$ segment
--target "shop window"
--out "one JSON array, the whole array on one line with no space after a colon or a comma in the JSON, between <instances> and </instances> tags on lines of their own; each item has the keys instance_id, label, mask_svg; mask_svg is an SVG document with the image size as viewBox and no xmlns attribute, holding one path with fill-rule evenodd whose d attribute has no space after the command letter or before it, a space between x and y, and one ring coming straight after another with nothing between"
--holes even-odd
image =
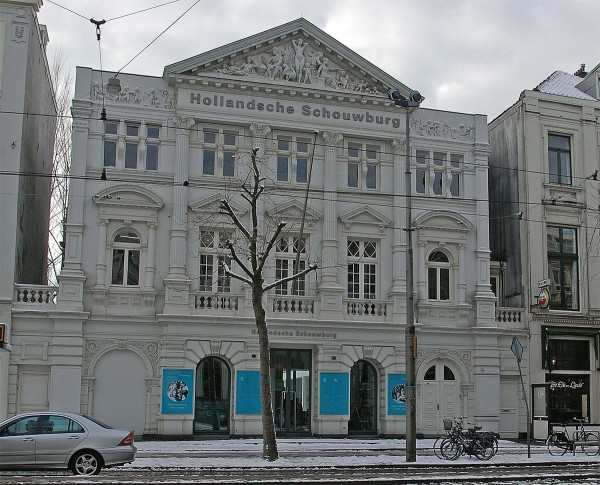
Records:
<instances>
[{"instance_id":1,"label":"shop window","mask_svg":"<svg viewBox=\"0 0 600 485\"><path fill-rule=\"evenodd\" d=\"M231 292L231 277L225 273L224 263L231 268L232 263L229 251L226 246L226 241L232 238L232 231L225 231L200 230L199 278L199 290L220 293L227 293Z\"/></svg>"},{"instance_id":2,"label":"shop window","mask_svg":"<svg viewBox=\"0 0 600 485\"><path fill-rule=\"evenodd\" d=\"M573 228L547 226L548 273L551 281L550 292L551 297L550 304L550 309L565 310L578 310L578 265L577 242L577 230Z\"/></svg>"},{"instance_id":3,"label":"shop window","mask_svg":"<svg viewBox=\"0 0 600 485\"><path fill-rule=\"evenodd\" d=\"M364 190L373 190L378 188L380 147L378 145L363 143L357 143L349 142L346 149L347 160L347 179L348 187Z\"/></svg>"},{"instance_id":4,"label":"shop window","mask_svg":"<svg viewBox=\"0 0 600 485\"><path fill-rule=\"evenodd\" d=\"M377 294L377 274L378 260L377 243L372 241L349 239L347 243L347 278L348 284L347 286L348 298L357 299L375 299Z\"/></svg>"},{"instance_id":5,"label":"shop window","mask_svg":"<svg viewBox=\"0 0 600 485\"><path fill-rule=\"evenodd\" d=\"M439 197L460 197L461 193L461 180L463 172L464 159L463 155L454 153L419 149L416 151L415 166L415 193Z\"/></svg>"},{"instance_id":6,"label":"shop window","mask_svg":"<svg viewBox=\"0 0 600 485\"><path fill-rule=\"evenodd\" d=\"M428 299L435 301L445 301L450 299L450 263L447 255L441 251L433 251L430 255L427 262L428 280Z\"/></svg>"},{"instance_id":7,"label":"shop window","mask_svg":"<svg viewBox=\"0 0 600 485\"><path fill-rule=\"evenodd\" d=\"M570 137L558 135L548 134L548 163L549 179L550 183L565 184L569 185L572 183L571 178L571 142Z\"/></svg>"},{"instance_id":8,"label":"shop window","mask_svg":"<svg viewBox=\"0 0 600 485\"><path fill-rule=\"evenodd\" d=\"M307 260L306 239L301 240L297 237L289 236L284 236L279 238L275 247L276 279L278 280L294 274L294 266L299 252L300 255L298 272L303 271L306 267ZM275 293L278 295L287 295L291 294L299 296L306 296L306 274L293 280L280 284L275 287Z\"/></svg>"},{"instance_id":9,"label":"shop window","mask_svg":"<svg viewBox=\"0 0 600 485\"><path fill-rule=\"evenodd\" d=\"M139 286L139 280L140 251L141 247L139 237L133 232L124 231L117 234L114 239L112 253L112 271L111 284L125 286Z\"/></svg>"}]
</instances>

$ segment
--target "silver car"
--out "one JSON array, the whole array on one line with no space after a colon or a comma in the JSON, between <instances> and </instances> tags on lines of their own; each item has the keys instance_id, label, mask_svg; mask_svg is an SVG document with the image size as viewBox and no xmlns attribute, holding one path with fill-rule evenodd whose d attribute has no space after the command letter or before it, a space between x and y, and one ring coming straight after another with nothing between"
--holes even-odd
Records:
<instances>
[{"instance_id":1,"label":"silver car","mask_svg":"<svg viewBox=\"0 0 600 485\"><path fill-rule=\"evenodd\" d=\"M97 475L102 468L122 465L134 461L136 452L133 433L125 430L117 430L92 418L75 414L48 411L19 414L0 423L0 470L49 469L68 469L77 475Z\"/></svg>"}]
</instances>

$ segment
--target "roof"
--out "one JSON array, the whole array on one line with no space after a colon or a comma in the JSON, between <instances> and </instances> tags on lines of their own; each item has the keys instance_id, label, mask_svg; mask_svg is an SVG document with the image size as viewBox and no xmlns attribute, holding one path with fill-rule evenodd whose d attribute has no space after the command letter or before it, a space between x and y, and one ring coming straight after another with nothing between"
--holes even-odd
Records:
<instances>
[{"instance_id":1,"label":"roof","mask_svg":"<svg viewBox=\"0 0 600 485\"><path fill-rule=\"evenodd\" d=\"M577 88L577 85L581 83L582 79L580 77L561 71L556 71L534 89L534 90L548 94L558 95L582 99L596 101L596 99L586 94Z\"/></svg>"}]
</instances>

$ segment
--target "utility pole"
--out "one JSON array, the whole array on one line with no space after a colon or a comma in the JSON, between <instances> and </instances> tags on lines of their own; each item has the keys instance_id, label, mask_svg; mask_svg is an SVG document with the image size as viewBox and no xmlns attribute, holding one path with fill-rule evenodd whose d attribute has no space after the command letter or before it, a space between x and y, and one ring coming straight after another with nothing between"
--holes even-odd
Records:
<instances>
[{"instance_id":1,"label":"utility pole","mask_svg":"<svg viewBox=\"0 0 600 485\"><path fill-rule=\"evenodd\" d=\"M412 91L407 98L397 90L392 88L388 92L388 97L398 106L405 108L406 118L405 176L406 218L407 232L406 267L406 314L405 337L405 357L406 379L405 391L406 403L406 462L416 462L416 374L415 370L416 336L414 317L413 264L412 231L412 203L411 199L412 191L410 163L410 133L409 120L411 109L419 107L424 98L416 91Z\"/></svg>"}]
</instances>

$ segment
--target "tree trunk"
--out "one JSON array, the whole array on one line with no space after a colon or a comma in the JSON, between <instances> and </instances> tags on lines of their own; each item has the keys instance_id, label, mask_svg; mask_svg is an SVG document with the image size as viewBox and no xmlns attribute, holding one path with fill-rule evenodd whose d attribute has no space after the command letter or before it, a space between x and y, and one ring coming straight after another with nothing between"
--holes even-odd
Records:
<instances>
[{"instance_id":1,"label":"tree trunk","mask_svg":"<svg viewBox=\"0 0 600 485\"><path fill-rule=\"evenodd\" d=\"M260 386L262 413L263 437L263 458L269 461L274 461L278 459L278 454L273 414L271 393L270 370L270 354L268 332L265 311L262 300L263 294L262 281L256 281L253 285L253 305L258 333L259 339L260 377Z\"/></svg>"}]
</instances>

